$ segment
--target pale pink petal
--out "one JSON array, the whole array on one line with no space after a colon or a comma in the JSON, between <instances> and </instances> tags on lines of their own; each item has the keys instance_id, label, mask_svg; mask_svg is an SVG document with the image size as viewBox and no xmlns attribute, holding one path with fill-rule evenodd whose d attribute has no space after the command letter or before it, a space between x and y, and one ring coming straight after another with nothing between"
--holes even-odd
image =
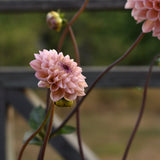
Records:
<instances>
[{"instance_id":1,"label":"pale pink petal","mask_svg":"<svg viewBox=\"0 0 160 160\"><path fill-rule=\"evenodd\" d=\"M62 52L58 54L55 50L49 50L49 51L44 49L43 51L39 51L40 54L35 54L36 59L31 62L30 63L31 67L36 71L35 75L40 81L38 84L39 87L45 87L50 88L51 92L50 96L53 101L57 101L65 97L70 100L74 100L77 96L81 96L85 95L84 90L84 88L87 87L85 80L87 78L82 75L82 69L76 65L78 64L72 60L68 55L64 57L63 53Z\"/></svg>"},{"instance_id":2,"label":"pale pink petal","mask_svg":"<svg viewBox=\"0 0 160 160\"><path fill-rule=\"evenodd\" d=\"M47 82L43 81L39 81L38 83L38 87L47 88L49 87L49 84Z\"/></svg>"},{"instance_id":3,"label":"pale pink petal","mask_svg":"<svg viewBox=\"0 0 160 160\"><path fill-rule=\"evenodd\" d=\"M125 8L129 8L132 9L132 14L131 14L137 22L138 23L144 21L143 25L142 26L142 31L145 33L152 31L154 31L153 36L155 36L159 37L159 33L157 36L157 34L159 31L160 11L160 0L127 0L125 7Z\"/></svg>"},{"instance_id":4,"label":"pale pink petal","mask_svg":"<svg viewBox=\"0 0 160 160\"><path fill-rule=\"evenodd\" d=\"M152 31L154 25L154 21L152 21L148 20L144 22L142 26L142 31L145 33Z\"/></svg>"},{"instance_id":5,"label":"pale pink petal","mask_svg":"<svg viewBox=\"0 0 160 160\"><path fill-rule=\"evenodd\" d=\"M44 72L36 72L35 74L36 78L40 79L38 80L46 81L47 80L48 74L47 74Z\"/></svg>"},{"instance_id":6,"label":"pale pink petal","mask_svg":"<svg viewBox=\"0 0 160 160\"><path fill-rule=\"evenodd\" d=\"M147 10L145 9L141 10L135 10L134 14L131 16L136 16L140 18L146 18Z\"/></svg>"},{"instance_id":7,"label":"pale pink petal","mask_svg":"<svg viewBox=\"0 0 160 160\"><path fill-rule=\"evenodd\" d=\"M139 1L135 3L135 8L138 9L143 9L144 7L143 1Z\"/></svg>"},{"instance_id":8,"label":"pale pink petal","mask_svg":"<svg viewBox=\"0 0 160 160\"><path fill-rule=\"evenodd\" d=\"M58 89L57 91L53 92L51 92L50 96L53 102L54 101L55 102L63 98L65 93L64 92L62 89Z\"/></svg>"},{"instance_id":9,"label":"pale pink petal","mask_svg":"<svg viewBox=\"0 0 160 160\"><path fill-rule=\"evenodd\" d=\"M34 54L35 58L40 61L41 61L41 57L40 54Z\"/></svg>"},{"instance_id":10,"label":"pale pink petal","mask_svg":"<svg viewBox=\"0 0 160 160\"><path fill-rule=\"evenodd\" d=\"M148 11L146 16L147 18L148 19L152 21L154 21L158 19L158 12L152 9L153 10L150 10Z\"/></svg>"},{"instance_id":11,"label":"pale pink petal","mask_svg":"<svg viewBox=\"0 0 160 160\"><path fill-rule=\"evenodd\" d=\"M65 94L64 98L68 100L72 100L71 101L76 99L77 95L78 94L71 94L65 93Z\"/></svg>"},{"instance_id":12,"label":"pale pink petal","mask_svg":"<svg viewBox=\"0 0 160 160\"><path fill-rule=\"evenodd\" d=\"M159 21L155 21L154 26L154 31L156 32L160 32L160 21L158 20Z\"/></svg>"},{"instance_id":13,"label":"pale pink petal","mask_svg":"<svg viewBox=\"0 0 160 160\"><path fill-rule=\"evenodd\" d=\"M132 9L134 7L135 3L136 2L127 2L125 5L125 9Z\"/></svg>"},{"instance_id":14,"label":"pale pink petal","mask_svg":"<svg viewBox=\"0 0 160 160\"><path fill-rule=\"evenodd\" d=\"M145 7L149 9L152 9L153 7L153 2L146 0L143 1Z\"/></svg>"},{"instance_id":15,"label":"pale pink petal","mask_svg":"<svg viewBox=\"0 0 160 160\"><path fill-rule=\"evenodd\" d=\"M58 90L59 88L60 87L56 84L51 84L50 86L51 92L54 92Z\"/></svg>"},{"instance_id":16,"label":"pale pink petal","mask_svg":"<svg viewBox=\"0 0 160 160\"><path fill-rule=\"evenodd\" d=\"M38 60L33 60L29 63L32 68L37 71L41 69L41 62Z\"/></svg>"},{"instance_id":17,"label":"pale pink petal","mask_svg":"<svg viewBox=\"0 0 160 160\"><path fill-rule=\"evenodd\" d=\"M160 1L157 0L153 2L153 8L158 11L160 11Z\"/></svg>"}]
</instances>

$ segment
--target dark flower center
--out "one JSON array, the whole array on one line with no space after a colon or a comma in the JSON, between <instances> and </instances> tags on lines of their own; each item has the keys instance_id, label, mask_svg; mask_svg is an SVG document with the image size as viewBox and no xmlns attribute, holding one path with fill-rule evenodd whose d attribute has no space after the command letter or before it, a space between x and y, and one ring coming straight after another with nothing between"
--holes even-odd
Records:
<instances>
[{"instance_id":1,"label":"dark flower center","mask_svg":"<svg viewBox=\"0 0 160 160\"><path fill-rule=\"evenodd\" d=\"M62 66L64 70L66 70L68 73L70 70L69 66L65 65L67 64L63 64Z\"/></svg>"}]
</instances>

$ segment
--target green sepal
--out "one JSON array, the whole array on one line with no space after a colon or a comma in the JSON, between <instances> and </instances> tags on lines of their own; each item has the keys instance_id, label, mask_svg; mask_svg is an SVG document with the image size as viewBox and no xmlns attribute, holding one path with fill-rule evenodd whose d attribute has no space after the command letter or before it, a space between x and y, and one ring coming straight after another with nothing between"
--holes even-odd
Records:
<instances>
[{"instance_id":1,"label":"green sepal","mask_svg":"<svg viewBox=\"0 0 160 160\"><path fill-rule=\"evenodd\" d=\"M63 98L55 102L55 105L58 107L72 107L73 103L73 101L71 101L67 100Z\"/></svg>"}]
</instances>

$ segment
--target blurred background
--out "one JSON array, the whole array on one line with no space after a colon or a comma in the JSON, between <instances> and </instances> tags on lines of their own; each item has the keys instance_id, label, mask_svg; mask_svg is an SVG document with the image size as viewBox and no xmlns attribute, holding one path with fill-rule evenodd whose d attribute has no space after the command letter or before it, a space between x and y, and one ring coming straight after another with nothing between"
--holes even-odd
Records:
<instances>
[{"instance_id":1,"label":"blurred background","mask_svg":"<svg viewBox=\"0 0 160 160\"><path fill-rule=\"evenodd\" d=\"M135 88L124 89L120 88L116 89L94 89L82 106L81 111L81 118L82 138L101 160L117 160L121 159L130 134L135 122L141 103L143 90ZM81 63L84 66L105 66L110 64L124 53L134 41L141 32L141 24L137 25L133 18L131 18L130 11L103 11L97 12L86 12L82 14L74 24L73 27L80 51ZM42 13L12 14L0 14L0 66L24 66L29 67L29 62L34 58L33 53L38 53L39 50L57 48L58 41L61 35L61 32L54 32L49 29L46 23L46 14ZM159 127L160 117L160 90L157 88L150 88L147 101L147 108L139 131L135 139L128 158L130 160L151 160L149 159L160 160L160 155L159 151L160 143L160 125ZM160 47L160 41L156 38L151 37L151 33L145 35L139 46L137 46L129 57L119 65L148 65L156 54L159 53ZM18 153L22 142L24 133L29 127L23 119L18 113L13 113L17 116L14 120L16 127L15 132L16 140L16 157ZM74 52L70 38L68 36L65 41L62 50L64 54L69 54L74 59ZM24 160L35 159L39 147L29 146L25 153ZM62 158L48 147L46 155L46 160L52 159L57 160L62 160ZM63 119L70 110L71 109L56 109L56 111ZM36 90L36 93L41 97L45 99L45 90ZM69 19L73 16L74 12L65 12L65 17ZM69 123L75 126L74 117Z\"/></svg>"}]
</instances>

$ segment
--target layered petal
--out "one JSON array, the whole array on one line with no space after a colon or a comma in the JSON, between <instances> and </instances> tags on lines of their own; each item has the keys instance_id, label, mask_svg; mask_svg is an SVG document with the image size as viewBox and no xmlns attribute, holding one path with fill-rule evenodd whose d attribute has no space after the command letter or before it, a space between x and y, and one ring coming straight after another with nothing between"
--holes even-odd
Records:
<instances>
[{"instance_id":1,"label":"layered petal","mask_svg":"<svg viewBox=\"0 0 160 160\"><path fill-rule=\"evenodd\" d=\"M138 23L144 21L143 25L142 26L142 31L145 33L149 32L154 31L153 36L157 36L159 40L159 33L158 35L160 28L159 26L160 22L160 0L127 0L126 5L125 3L125 8L128 9L132 9L132 13L131 14Z\"/></svg>"},{"instance_id":2,"label":"layered petal","mask_svg":"<svg viewBox=\"0 0 160 160\"><path fill-rule=\"evenodd\" d=\"M77 98L77 96L84 96L85 94L85 89L88 85L85 81L86 77L82 75L82 68L78 67L77 63L72 60L69 55L64 56L62 52L58 54L55 50L42 50L44 51L39 51L39 54L35 54L35 60L31 61L30 64L32 68L36 71L35 76L40 80L38 84L39 87L50 88L51 92L50 96L53 101L57 101L61 99L61 98L65 98L68 100L73 100Z\"/></svg>"}]
</instances>

